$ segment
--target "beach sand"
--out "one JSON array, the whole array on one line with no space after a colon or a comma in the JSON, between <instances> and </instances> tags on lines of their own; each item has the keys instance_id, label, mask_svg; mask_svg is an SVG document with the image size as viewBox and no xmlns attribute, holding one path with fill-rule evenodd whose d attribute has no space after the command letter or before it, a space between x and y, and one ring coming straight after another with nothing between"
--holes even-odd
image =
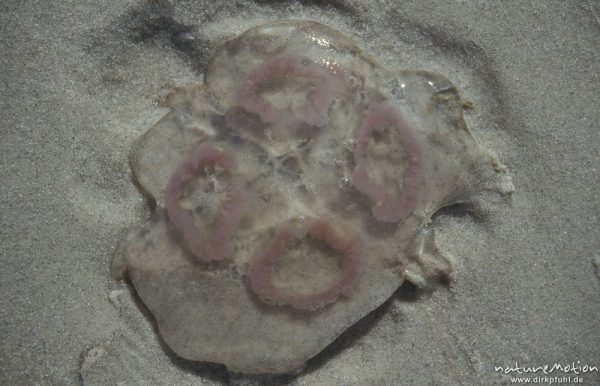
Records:
<instances>
[{"instance_id":1,"label":"beach sand","mask_svg":"<svg viewBox=\"0 0 600 386\"><path fill-rule=\"evenodd\" d=\"M126 285L115 283L109 275L110 257L125 228L145 220L150 211L133 182L127 158L135 140L169 110L158 104L173 86L200 80L212 47L257 24L284 18L317 20L343 32L390 69L416 68L438 72L449 78L475 107L464 115L468 125L484 147L494 150L512 173L515 190L510 199L490 199L487 217L476 217L461 207L443 211L433 219L439 248L452 257L455 265L455 281L432 292L419 292L407 285L310 362L302 373L260 380L273 384L313 385L470 384L509 384L516 372L505 373L496 367L571 365L600 365L600 151L600 4L596 1L451 1L417 0L398 3L390 1L199 2L133 1L10 1L0 4L0 151L1 157L0 384L243 384L256 380L228 373L222 366L181 361L159 340L151 317ZM539 371L531 376L578 376L587 384L600 384L599 371L556 371L546 375Z\"/></svg>"}]
</instances>

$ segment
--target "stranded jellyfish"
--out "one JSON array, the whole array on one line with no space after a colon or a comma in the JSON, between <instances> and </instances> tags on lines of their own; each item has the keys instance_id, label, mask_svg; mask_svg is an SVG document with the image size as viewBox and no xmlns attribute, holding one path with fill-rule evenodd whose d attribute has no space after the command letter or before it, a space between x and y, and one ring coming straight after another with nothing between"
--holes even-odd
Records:
<instances>
[{"instance_id":1,"label":"stranded jellyfish","mask_svg":"<svg viewBox=\"0 0 600 386\"><path fill-rule=\"evenodd\" d=\"M163 341L178 355L189 360L221 363L234 371L244 373L278 373L296 370L340 335L346 329L387 300L406 279L419 287L451 274L452 264L435 248L429 225L433 214L444 206L476 200L482 192L509 193L511 184L505 168L491 152L482 148L467 129L462 117L462 103L455 87L439 74L412 70L390 71L363 53L350 39L322 24L304 21L282 21L254 28L216 47L207 66L203 83L178 87L165 99L169 112L138 141L131 155L132 170L144 195L157 203L149 220L127 232L115 254L112 267L115 278L127 278L154 318Z\"/></svg>"}]
</instances>

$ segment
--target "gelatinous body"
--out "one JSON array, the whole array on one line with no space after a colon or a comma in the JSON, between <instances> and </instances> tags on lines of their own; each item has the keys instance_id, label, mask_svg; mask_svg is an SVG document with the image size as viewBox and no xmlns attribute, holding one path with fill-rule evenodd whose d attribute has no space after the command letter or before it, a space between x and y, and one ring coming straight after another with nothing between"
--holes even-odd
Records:
<instances>
[{"instance_id":1,"label":"gelatinous body","mask_svg":"<svg viewBox=\"0 0 600 386\"><path fill-rule=\"evenodd\" d=\"M325 25L303 21L284 21L256 27L216 48L205 71L205 84L179 87L165 101L171 110L140 139L131 156L132 168L143 193L156 201L157 207L148 222L128 232L115 257L112 269L116 277L128 276L139 295L157 321L160 334L173 351L187 359L222 363L232 370L247 373L272 373L289 371L299 367L333 341L344 330L388 299L406 278L419 286L451 272L451 264L436 250L429 226L432 214L445 205L474 200L482 192L510 190L510 177L494 155L480 147L463 122L461 101L454 86L442 76L422 71L389 71L365 55L351 40Z\"/></svg>"}]
</instances>

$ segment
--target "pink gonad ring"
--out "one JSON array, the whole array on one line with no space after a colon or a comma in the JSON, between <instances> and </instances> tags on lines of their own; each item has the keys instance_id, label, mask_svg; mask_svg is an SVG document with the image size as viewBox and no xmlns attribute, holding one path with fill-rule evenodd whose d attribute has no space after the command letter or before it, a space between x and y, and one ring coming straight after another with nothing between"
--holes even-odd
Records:
<instances>
[{"instance_id":1,"label":"pink gonad ring","mask_svg":"<svg viewBox=\"0 0 600 386\"><path fill-rule=\"evenodd\" d=\"M300 120L314 126L324 126L328 120L328 110L338 92L342 89L347 80L347 71L339 65L334 63L319 64L306 57L292 55L288 55L267 61L249 73L244 81L238 97L240 105L245 109L260 116L261 120L265 123L276 122L279 118L280 114L277 108L260 96L259 91L266 83L272 80L287 77L307 78L315 82L315 89L311 92L306 101L295 113Z\"/></svg>"},{"instance_id":2,"label":"pink gonad ring","mask_svg":"<svg viewBox=\"0 0 600 386\"><path fill-rule=\"evenodd\" d=\"M214 219L212 234L202 235L195 223L192 211L182 208L180 202L185 187L200 170L221 168L233 174L237 166L237 162L232 154L218 149L212 144L205 142L199 145L195 150L181 165L173 174L168 184L166 195L166 207L169 218L175 227L180 231L190 250L201 261L206 262L225 259L231 255L231 239L237 230L246 200L246 192L239 181L234 180L230 186L221 209Z\"/></svg>"},{"instance_id":3,"label":"pink gonad ring","mask_svg":"<svg viewBox=\"0 0 600 386\"><path fill-rule=\"evenodd\" d=\"M279 227L266 250L251 259L248 274L251 288L264 303L279 305L286 304L300 310L315 310L335 302L340 294L349 297L360 276L363 247L362 240L359 235L345 228L343 230L343 235L335 229L331 223L322 219L314 219L300 226L287 223ZM315 240L324 242L333 252L341 255L341 273L328 288L315 293L300 293L286 289L274 287L272 277L274 268L277 262L286 252L286 248L295 240L300 240L308 236Z\"/></svg>"},{"instance_id":4,"label":"pink gonad ring","mask_svg":"<svg viewBox=\"0 0 600 386\"><path fill-rule=\"evenodd\" d=\"M405 120L398 108L390 103L375 103L365 112L361 126L357 132L354 153L354 159L355 167L351 177L353 186L360 192L367 196L373 201L372 214L378 220L384 222L396 222L408 216L415 207L418 193L423 173L423 164L421 146L413 130ZM369 138L376 132L381 132L386 128L397 130L400 135L408 164L404 174L402 191L400 197L394 197L388 193L382 185L374 181L369 175L367 169L367 147Z\"/></svg>"}]
</instances>

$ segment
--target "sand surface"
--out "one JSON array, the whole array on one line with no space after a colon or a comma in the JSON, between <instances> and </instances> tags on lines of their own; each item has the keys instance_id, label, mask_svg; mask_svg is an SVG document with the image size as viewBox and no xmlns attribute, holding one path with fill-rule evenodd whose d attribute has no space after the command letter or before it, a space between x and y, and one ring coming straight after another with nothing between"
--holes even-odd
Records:
<instances>
[{"instance_id":1,"label":"sand surface","mask_svg":"<svg viewBox=\"0 0 600 386\"><path fill-rule=\"evenodd\" d=\"M251 380L226 372L221 366L186 362L177 358L160 342L151 320L127 286L114 283L109 276L109 259L124 228L142 221L150 213L131 179L127 156L135 140L168 111L159 104L169 88L200 79L211 49L218 43L250 27L278 18L315 19L342 31L389 68L414 68L440 72L451 80L476 108L466 113L466 122L485 147L495 150L513 174L515 191L510 200L490 199L487 217L475 217L465 208L442 211L434 220L438 244L455 262L455 281L428 294L405 287L308 364L302 374L276 377L266 383L302 385L479 384L509 384L512 377L494 370L496 366L600 365L600 126L600 3L596 1L408 1L400 3L389 1L200 2L132 1L11 1L0 4L0 193L2 226L0 232L0 384L245 384ZM545 376L580 376L585 384L600 384L600 372L555 372Z\"/></svg>"}]
</instances>

